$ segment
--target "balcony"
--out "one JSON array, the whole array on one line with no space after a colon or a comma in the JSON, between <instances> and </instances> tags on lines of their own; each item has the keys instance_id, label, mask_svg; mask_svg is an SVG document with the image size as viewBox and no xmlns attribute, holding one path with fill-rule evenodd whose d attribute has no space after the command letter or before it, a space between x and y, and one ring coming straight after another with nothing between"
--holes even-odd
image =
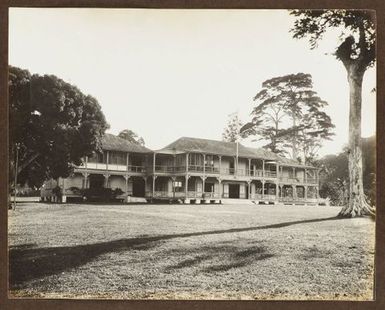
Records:
<instances>
[{"instance_id":1,"label":"balcony","mask_svg":"<svg viewBox=\"0 0 385 310\"><path fill-rule=\"evenodd\" d=\"M104 170L107 171L128 172L135 173L143 173L147 172L145 166L126 165L112 164L101 163L87 162L89 163L84 163L78 167L76 168L81 169Z\"/></svg>"},{"instance_id":2,"label":"balcony","mask_svg":"<svg viewBox=\"0 0 385 310\"><path fill-rule=\"evenodd\" d=\"M154 168L153 170L157 173L174 173L175 169L175 167L171 166L167 166L157 165L152 168Z\"/></svg>"},{"instance_id":3,"label":"balcony","mask_svg":"<svg viewBox=\"0 0 385 310\"><path fill-rule=\"evenodd\" d=\"M83 168L99 170L107 170L107 164L105 163L93 163L89 162L87 163L81 167Z\"/></svg>"},{"instance_id":4,"label":"balcony","mask_svg":"<svg viewBox=\"0 0 385 310\"><path fill-rule=\"evenodd\" d=\"M267 178L277 178L277 174L276 171L272 171L266 170L264 172L264 176Z\"/></svg>"},{"instance_id":5,"label":"balcony","mask_svg":"<svg viewBox=\"0 0 385 310\"><path fill-rule=\"evenodd\" d=\"M146 167L144 166L138 166L130 165L128 166L127 167L127 171L135 173L145 173L146 171Z\"/></svg>"},{"instance_id":6,"label":"balcony","mask_svg":"<svg viewBox=\"0 0 385 310\"><path fill-rule=\"evenodd\" d=\"M307 178L306 180L303 178L297 178L289 176L290 177L282 177L282 176L278 179L282 182L289 183L299 183L314 184L318 184L318 180L315 178Z\"/></svg>"}]
</instances>

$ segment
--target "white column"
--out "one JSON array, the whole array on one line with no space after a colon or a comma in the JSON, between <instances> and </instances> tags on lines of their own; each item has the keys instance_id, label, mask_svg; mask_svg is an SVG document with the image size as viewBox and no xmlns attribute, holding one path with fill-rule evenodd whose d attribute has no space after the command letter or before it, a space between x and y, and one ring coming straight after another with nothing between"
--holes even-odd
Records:
<instances>
[{"instance_id":1,"label":"white column","mask_svg":"<svg viewBox=\"0 0 385 310\"><path fill-rule=\"evenodd\" d=\"M128 186L128 181L130 177L131 176L125 175L124 174L125 182L125 191L127 196L126 197L126 201L129 202L129 197L128 199L129 195Z\"/></svg>"},{"instance_id":2,"label":"white column","mask_svg":"<svg viewBox=\"0 0 385 310\"><path fill-rule=\"evenodd\" d=\"M276 199L278 202L279 196L279 187L278 182L274 185L276 185Z\"/></svg>"},{"instance_id":3,"label":"white column","mask_svg":"<svg viewBox=\"0 0 385 310\"><path fill-rule=\"evenodd\" d=\"M106 151L106 170L108 170L109 156L109 151Z\"/></svg>"},{"instance_id":4,"label":"white column","mask_svg":"<svg viewBox=\"0 0 385 310\"><path fill-rule=\"evenodd\" d=\"M293 200L295 200L297 195L296 194L296 186L294 185L292 185L292 190L293 192L292 197L293 195Z\"/></svg>"},{"instance_id":5,"label":"white column","mask_svg":"<svg viewBox=\"0 0 385 310\"><path fill-rule=\"evenodd\" d=\"M108 174L104 174L105 180L105 185L104 183L106 189L107 187L108 189L108 184L110 175Z\"/></svg>"},{"instance_id":6,"label":"white column","mask_svg":"<svg viewBox=\"0 0 385 310\"><path fill-rule=\"evenodd\" d=\"M89 174L87 173L83 173L83 178L84 176L83 183L83 188L88 188L88 180Z\"/></svg>"},{"instance_id":7,"label":"white column","mask_svg":"<svg viewBox=\"0 0 385 310\"><path fill-rule=\"evenodd\" d=\"M205 154L203 154L203 174L205 174ZM204 190L203 189L203 191L204 191Z\"/></svg>"},{"instance_id":8,"label":"white column","mask_svg":"<svg viewBox=\"0 0 385 310\"><path fill-rule=\"evenodd\" d=\"M188 195L188 183L189 177L186 173L185 178L185 196L187 199Z\"/></svg>"},{"instance_id":9,"label":"white column","mask_svg":"<svg viewBox=\"0 0 385 310\"><path fill-rule=\"evenodd\" d=\"M262 172L263 170L262 176L265 177L265 160L262 160L263 165L262 166Z\"/></svg>"},{"instance_id":10,"label":"white column","mask_svg":"<svg viewBox=\"0 0 385 310\"><path fill-rule=\"evenodd\" d=\"M206 178L204 175L202 178L202 192L204 195L205 191L205 182Z\"/></svg>"},{"instance_id":11,"label":"white column","mask_svg":"<svg viewBox=\"0 0 385 310\"><path fill-rule=\"evenodd\" d=\"M306 184L304 187L304 199L307 200L307 195L308 187Z\"/></svg>"}]
</instances>

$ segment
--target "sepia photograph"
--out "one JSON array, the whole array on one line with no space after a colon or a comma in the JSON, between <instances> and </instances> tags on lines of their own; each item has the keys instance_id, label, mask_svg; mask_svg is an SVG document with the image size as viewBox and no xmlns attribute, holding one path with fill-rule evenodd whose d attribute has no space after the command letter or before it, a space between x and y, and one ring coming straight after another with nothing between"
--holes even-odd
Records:
<instances>
[{"instance_id":1,"label":"sepia photograph","mask_svg":"<svg viewBox=\"0 0 385 310\"><path fill-rule=\"evenodd\" d=\"M376 11L352 9L160 9L126 8L20 8L9 8L8 79L9 90L8 241L9 265L8 298L63 299L175 300L319 300L375 301L376 151Z\"/></svg>"}]
</instances>

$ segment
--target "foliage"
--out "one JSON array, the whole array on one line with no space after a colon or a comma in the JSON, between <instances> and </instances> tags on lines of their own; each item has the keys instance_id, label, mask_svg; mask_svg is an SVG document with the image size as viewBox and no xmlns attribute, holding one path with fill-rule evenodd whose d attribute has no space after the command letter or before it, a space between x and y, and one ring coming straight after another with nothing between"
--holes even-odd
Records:
<instances>
[{"instance_id":1,"label":"foliage","mask_svg":"<svg viewBox=\"0 0 385 310\"><path fill-rule=\"evenodd\" d=\"M114 189L108 188L87 188L81 190L82 196L86 198L87 201L109 202L111 202L116 201L118 196L122 195L124 192L119 188Z\"/></svg>"},{"instance_id":2,"label":"foliage","mask_svg":"<svg viewBox=\"0 0 385 310\"><path fill-rule=\"evenodd\" d=\"M248 136L255 136L259 140L269 141L264 147L275 153L282 154L288 154L291 149L292 159L302 158L307 162L315 157L317 149L322 146L322 140L328 140L333 135L332 130L334 127L329 116L322 109L328 104L321 99L313 89L312 78L310 74L298 73L270 79L262 83L262 88L254 98L254 100L257 104L252 111L252 120L242 127L241 131Z\"/></svg>"},{"instance_id":3,"label":"foliage","mask_svg":"<svg viewBox=\"0 0 385 310\"><path fill-rule=\"evenodd\" d=\"M30 189L26 191L17 191L17 196L20 197L40 197L40 190L38 189ZM11 194L13 194L12 192Z\"/></svg>"},{"instance_id":4,"label":"foliage","mask_svg":"<svg viewBox=\"0 0 385 310\"><path fill-rule=\"evenodd\" d=\"M103 202L116 201L117 197L125 193L122 189L118 188L113 189L109 188L86 188L70 187L69 190L74 194L80 196L85 197L87 201L98 201Z\"/></svg>"},{"instance_id":5,"label":"foliage","mask_svg":"<svg viewBox=\"0 0 385 310\"><path fill-rule=\"evenodd\" d=\"M82 190L80 188L76 187L70 187L69 189L73 194L81 196L82 194Z\"/></svg>"},{"instance_id":6,"label":"foliage","mask_svg":"<svg viewBox=\"0 0 385 310\"><path fill-rule=\"evenodd\" d=\"M335 57L343 62L346 67L353 63L357 63L360 71L364 72L367 68L374 65L375 61L375 11L367 10L292 10L291 14L297 17L294 26L291 30L294 38L303 38L308 37L312 49L316 48L319 42L328 29L333 28L342 28L340 35L341 42L334 52Z\"/></svg>"},{"instance_id":7,"label":"foliage","mask_svg":"<svg viewBox=\"0 0 385 310\"><path fill-rule=\"evenodd\" d=\"M320 196L324 198L329 197L333 205L346 205L348 202L349 180L348 161L348 149L346 147L344 151L336 155L328 155L317 161L315 164L321 168L320 177ZM375 183L376 179L375 158L376 151L375 140L375 136L362 139L363 149L363 179L364 191L372 205L376 205L376 188Z\"/></svg>"},{"instance_id":8,"label":"foliage","mask_svg":"<svg viewBox=\"0 0 385 310\"><path fill-rule=\"evenodd\" d=\"M240 128L242 127L242 123L237 114L233 114L235 115L231 115L226 127L224 129L222 136L222 140L228 142L235 142L239 139L240 135Z\"/></svg>"},{"instance_id":9,"label":"foliage","mask_svg":"<svg viewBox=\"0 0 385 310\"><path fill-rule=\"evenodd\" d=\"M18 183L23 184L27 182L31 186L40 186L44 180L50 178L67 177L72 171L74 165L80 165L82 156L91 155L93 151L100 149L101 138L108 126L99 104L96 99L88 95L84 95L78 88L52 75L41 76L37 74L31 75L28 71L14 67L9 67L10 143L10 177L14 172L14 162L16 150L15 146L19 145Z\"/></svg>"},{"instance_id":10,"label":"foliage","mask_svg":"<svg viewBox=\"0 0 385 310\"><path fill-rule=\"evenodd\" d=\"M143 138L138 136L136 133L131 130L127 129L123 130L118 134L119 137L124 139L132 143L137 144L143 146L145 145L145 142Z\"/></svg>"},{"instance_id":11,"label":"foliage","mask_svg":"<svg viewBox=\"0 0 385 310\"><path fill-rule=\"evenodd\" d=\"M328 155L319 160L317 163L322 169L320 172L320 196L324 198L330 198L331 204L334 205L346 205L347 201L348 183L349 174L348 173L348 157L346 151L336 155Z\"/></svg>"}]
</instances>

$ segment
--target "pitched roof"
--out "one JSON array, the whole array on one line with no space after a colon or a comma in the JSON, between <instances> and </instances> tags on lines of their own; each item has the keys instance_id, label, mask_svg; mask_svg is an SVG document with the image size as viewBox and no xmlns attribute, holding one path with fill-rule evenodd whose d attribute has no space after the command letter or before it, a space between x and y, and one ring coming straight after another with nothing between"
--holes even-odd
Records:
<instances>
[{"instance_id":1,"label":"pitched roof","mask_svg":"<svg viewBox=\"0 0 385 310\"><path fill-rule=\"evenodd\" d=\"M184 152L193 152L226 156L236 156L236 142L228 142L198 138L182 137L160 150L156 151L158 153L165 153L169 154L171 152L177 153ZM268 150L261 148L251 148L238 144L238 151L239 157L252 158L256 158L276 161L282 164L285 164L293 166L299 166L303 167L304 165L299 164L297 161L280 156Z\"/></svg>"},{"instance_id":2,"label":"pitched roof","mask_svg":"<svg viewBox=\"0 0 385 310\"><path fill-rule=\"evenodd\" d=\"M106 133L105 134L102 139L102 150L117 151L125 152L140 153L148 153L152 152L151 150L145 147L128 141L112 134Z\"/></svg>"}]
</instances>

